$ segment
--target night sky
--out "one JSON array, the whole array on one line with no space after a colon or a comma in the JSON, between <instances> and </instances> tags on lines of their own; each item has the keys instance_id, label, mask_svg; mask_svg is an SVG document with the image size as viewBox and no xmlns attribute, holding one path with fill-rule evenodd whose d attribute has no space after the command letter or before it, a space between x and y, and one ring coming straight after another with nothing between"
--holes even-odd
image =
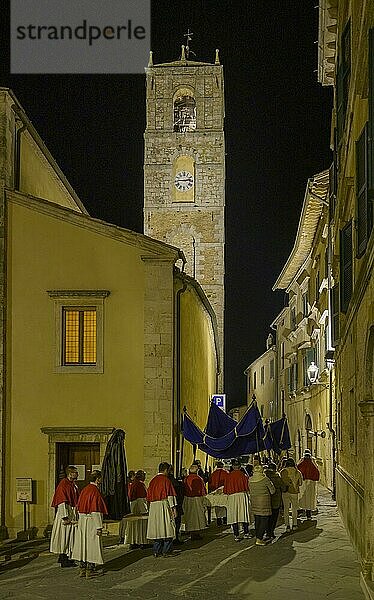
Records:
<instances>
[{"instance_id":1,"label":"night sky","mask_svg":"<svg viewBox=\"0 0 374 600\"><path fill-rule=\"evenodd\" d=\"M196 53L196 60L214 62L215 49L219 48L225 77L226 201L226 301L225 324L225 389L230 407L245 403L245 368L265 350L265 342L272 322L284 305L284 294L271 289L293 246L308 177L327 168L331 161L329 146L332 90L317 83L317 53L318 19L317 0L196 0L184 1L154 0L152 8L152 47L155 64L179 59L184 34L189 27L194 33L191 49ZM9 75L8 22L3 18L0 85L12 88L41 136L91 215L139 232L143 232L143 134L145 127L145 75Z\"/></svg>"}]
</instances>

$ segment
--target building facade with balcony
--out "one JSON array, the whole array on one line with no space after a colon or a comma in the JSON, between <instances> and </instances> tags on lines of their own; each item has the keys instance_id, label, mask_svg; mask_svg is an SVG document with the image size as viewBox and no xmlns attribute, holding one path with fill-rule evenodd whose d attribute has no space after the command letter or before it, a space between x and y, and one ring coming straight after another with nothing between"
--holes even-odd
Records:
<instances>
[{"instance_id":1,"label":"building facade with balcony","mask_svg":"<svg viewBox=\"0 0 374 600\"><path fill-rule=\"evenodd\" d=\"M272 327L276 331L277 379L277 406L281 413L285 412L288 418L294 457L296 461L300 459L305 448L309 448L317 460L320 470L322 483L331 489L333 488L332 465L333 456L332 451L334 437L333 424L333 412L331 404L334 382L333 372L328 368L326 361L331 355L331 341L329 319L329 288L331 284L329 269L329 228L328 224L329 208L329 172L325 171L309 179L307 185L295 243L290 255L273 287L274 290L281 289L285 291L288 299L287 304L273 322Z\"/></svg>"}]
</instances>

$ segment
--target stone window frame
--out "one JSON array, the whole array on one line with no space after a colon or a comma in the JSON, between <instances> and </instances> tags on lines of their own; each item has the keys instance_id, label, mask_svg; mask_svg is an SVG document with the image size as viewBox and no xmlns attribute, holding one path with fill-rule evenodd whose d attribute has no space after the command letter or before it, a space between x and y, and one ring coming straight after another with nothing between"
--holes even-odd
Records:
<instances>
[{"instance_id":1,"label":"stone window frame","mask_svg":"<svg viewBox=\"0 0 374 600\"><path fill-rule=\"evenodd\" d=\"M100 464L102 464L106 449L107 444L111 436L115 430L115 427L42 427L41 432L48 436L48 468L47 491L47 506L49 506L55 490L56 480L56 449L57 443L100 443ZM52 523L54 516L54 509L49 509L49 519Z\"/></svg>"},{"instance_id":2,"label":"stone window frame","mask_svg":"<svg viewBox=\"0 0 374 600\"><path fill-rule=\"evenodd\" d=\"M53 371L56 373L104 373L104 300L111 293L107 290L48 290L47 293L54 302L55 314L55 354ZM63 309L72 306L84 309L84 308L94 306L96 309L96 333L97 337L96 356L96 364L88 364L64 365L62 345L63 339Z\"/></svg>"}]
</instances>

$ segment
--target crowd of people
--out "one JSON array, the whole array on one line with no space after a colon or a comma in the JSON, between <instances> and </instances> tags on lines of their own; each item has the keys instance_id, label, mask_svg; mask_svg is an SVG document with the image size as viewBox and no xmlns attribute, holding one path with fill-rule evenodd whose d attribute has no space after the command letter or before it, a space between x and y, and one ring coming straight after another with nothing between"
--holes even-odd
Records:
<instances>
[{"instance_id":1,"label":"crowd of people","mask_svg":"<svg viewBox=\"0 0 374 600\"><path fill-rule=\"evenodd\" d=\"M296 465L292 458L284 458L278 466L268 458L254 457L253 464L243 467L238 459L232 459L229 469L220 461L216 462L214 472L204 472L199 460L194 461L188 470L184 470L181 477L176 477L172 465L166 462L160 463L157 475L152 478L147 488L145 484L146 473L142 470L128 472L128 494L132 514L124 516L119 527L119 543L128 543L131 549L152 546L154 557L167 556L173 554L173 544L181 544L181 528L193 540L201 539L203 532L211 522L213 510L217 526L231 525L235 542L252 536L250 526L254 524L255 544L264 546L275 539L275 532L282 507L286 532L298 527L298 511L303 510L308 521L316 507L317 494L316 483L319 479L319 470L309 450L305 450L302 460ZM79 564L79 576L88 578L101 574L103 561L102 541L103 519L107 512L105 501L100 492L101 471L92 471L89 484L79 493L76 481L79 473L73 465L66 468L66 477L57 486L51 505L57 510L52 530L50 551L57 554L62 568Z\"/></svg>"}]
</instances>

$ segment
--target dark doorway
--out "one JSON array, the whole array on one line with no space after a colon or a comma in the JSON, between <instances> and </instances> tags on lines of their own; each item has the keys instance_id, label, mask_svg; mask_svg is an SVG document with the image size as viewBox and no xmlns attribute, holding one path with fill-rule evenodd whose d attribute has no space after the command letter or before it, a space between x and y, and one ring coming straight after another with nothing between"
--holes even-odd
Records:
<instances>
[{"instance_id":1,"label":"dark doorway","mask_svg":"<svg viewBox=\"0 0 374 600\"><path fill-rule=\"evenodd\" d=\"M100 443L84 443L74 442L72 443L56 443L56 484L65 477L65 468L69 465L73 465L77 467L80 473L77 483L79 488L82 489L88 482L88 478L92 470L93 465L100 465Z\"/></svg>"}]
</instances>

